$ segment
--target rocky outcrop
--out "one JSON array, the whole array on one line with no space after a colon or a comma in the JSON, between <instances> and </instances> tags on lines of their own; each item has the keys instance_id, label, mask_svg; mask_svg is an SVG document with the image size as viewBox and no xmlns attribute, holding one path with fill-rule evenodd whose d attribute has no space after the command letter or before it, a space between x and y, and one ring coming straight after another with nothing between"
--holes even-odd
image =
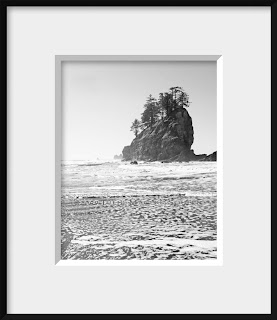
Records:
<instances>
[{"instance_id":1,"label":"rocky outcrop","mask_svg":"<svg viewBox=\"0 0 277 320\"><path fill-rule=\"evenodd\" d=\"M194 154L192 155L191 160L196 161L217 161L217 153L216 151L209 155L205 154L202 154L196 155Z\"/></svg>"},{"instance_id":2,"label":"rocky outcrop","mask_svg":"<svg viewBox=\"0 0 277 320\"><path fill-rule=\"evenodd\" d=\"M194 134L192 120L187 110L184 108L175 111L170 118L164 120L160 120L155 123L152 128L146 128L133 140L130 146L125 146L122 152L124 160L129 161L137 160L150 161L187 161L192 160L195 155L191 149L194 138Z\"/></svg>"},{"instance_id":3,"label":"rocky outcrop","mask_svg":"<svg viewBox=\"0 0 277 320\"><path fill-rule=\"evenodd\" d=\"M216 151L211 154L206 156L204 160L202 161L217 161L217 152Z\"/></svg>"},{"instance_id":4,"label":"rocky outcrop","mask_svg":"<svg viewBox=\"0 0 277 320\"><path fill-rule=\"evenodd\" d=\"M119 160L123 159L123 155L121 154L119 155L114 155L114 160Z\"/></svg>"}]
</instances>

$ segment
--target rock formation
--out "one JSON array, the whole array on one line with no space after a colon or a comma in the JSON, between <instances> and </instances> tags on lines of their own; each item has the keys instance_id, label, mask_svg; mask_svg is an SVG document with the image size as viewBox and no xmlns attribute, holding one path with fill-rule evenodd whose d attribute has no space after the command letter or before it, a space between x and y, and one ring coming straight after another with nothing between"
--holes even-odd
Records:
<instances>
[{"instance_id":1,"label":"rock formation","mask_svg":"<svg viewBox=\"0 0 277 320\"><path fill-rule=\"evenodd\" d=\"M173 114L171 118L157 121L153 126L145 129L140 133L136 137L129 146L125 146L122 152L123 160L128 161L133 161L137 160L144 161L160 161L164 162L179 161L217 161L217 153L216 151L209 155L203 154L196 155L191 148L194 140L194 132L191 118L186 108L182 109L177 109Z\"/></svg>"},{"instance_id":2,"label":"rock formation","mask_svg":"<svg viewBox=\"0 0 277 320\"><path fill-rule=\"evenodd\" d=\"M166 119L157 121L154 125L143 130L132 142L130 146L125 146L122 152L124 160L129 161L137 160L150 161L191 161L195 156L191 148L194 138L194 134L192 120L187 110L184 107L183 109L179 109L174 112L171 117Z\"/></svg>"},{"instance_id":3,"label":"rock formation","mask_svg":"<svg viewBox=\"0 0 277 320\"><path fill-rule=\"evenodd\" d=\"M123 159L123 155L121 154L119 155L114 155L114 160L119 160Z\"/></svg>"},{"instance_id":4,"label":"rock formation","mask_svg":"<svg viewBox=\"0 0 277 320\"><path fill-rule=\"evenodd\" d=\"M203 161L217 161L217 152L216 151L211 154L207 156L206 157Z\"/></svg>"}]
</instances>

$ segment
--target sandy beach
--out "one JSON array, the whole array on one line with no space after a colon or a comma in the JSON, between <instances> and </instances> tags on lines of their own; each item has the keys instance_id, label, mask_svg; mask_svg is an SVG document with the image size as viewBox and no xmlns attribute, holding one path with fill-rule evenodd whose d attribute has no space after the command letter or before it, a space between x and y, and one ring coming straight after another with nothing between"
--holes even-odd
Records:
<instances>
[{"instance_id":1,"label":"sandy beach","mask_svg":"<svg viewBox=\"0 0 277 320\"><path fill-rule=\"evenodd\" d=\"M155 259L160 260L217 259L217 220L216 173L216 162L164 163L156 162L134 165L124 162L117 161L111 162L75 162L62 163L62 215L61 219L62 229L62 259L112 259L116 260L121 259Z\"/></svg>"}]
</instances>

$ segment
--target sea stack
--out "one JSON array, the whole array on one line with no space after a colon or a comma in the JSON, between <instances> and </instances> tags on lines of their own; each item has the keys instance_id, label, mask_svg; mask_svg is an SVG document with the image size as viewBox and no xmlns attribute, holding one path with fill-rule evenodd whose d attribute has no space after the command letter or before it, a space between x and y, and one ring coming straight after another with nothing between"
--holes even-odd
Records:
<instances>
[{"instance_id":1,"label":"sea stack","mask_svg":"<svg viewBox=\"0 0 277 320\"><path fill-rule=\"evenodd\" d=\"M161 119L152 125L154 126L146 128L135 137L130 146L125 146L122 152L124 160L128 161L136 159L136 160L149 161L191 161L195 156L191 148L194 138L194 134L192 120L186 108L178 108L174 111L173 111L170 118Z\"/></svg>"}]
</instances>

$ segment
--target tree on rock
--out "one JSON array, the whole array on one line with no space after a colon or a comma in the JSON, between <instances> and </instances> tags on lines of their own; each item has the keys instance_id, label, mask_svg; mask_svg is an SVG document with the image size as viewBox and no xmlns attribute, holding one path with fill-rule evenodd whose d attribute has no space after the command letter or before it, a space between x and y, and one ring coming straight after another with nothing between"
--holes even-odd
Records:
<instances>
[{"instance_id":1,"label":"tree on rock","mask_svg":"<svg viewBox=\"0 0 277 320\"><path fill-rule=\"evenodd\" d=\"M166 101L165 97L163 93L160 93L159 95L159 99L157 103L158 113L159 118L163 120L166 116L167 108Z\"/></svg>"},{"instance_id":2,"label":"tree on rock","mask_svg":"<svg viewBox=\"0 0 277 320\"><path fill-rule=\"evenodd\" d=\"M190 102L189 101L189 97L182 87L175 86L177 87L171 87L169 90L169 92L164 94L164 96L167 96L167 117L171 117L174 113L174 111L182 109L185 107L189 107Z\"/></svg>"},{"instance_id":3,"label":"tree on rock","mask_svg":"<svg viewBox=\"0 0 277 320\"><path fill-rule=\"evenodd\" d=\"M172 111L171 97L170 93L166 93L168 92L164 93L164 105L166 112L166 116L169 117Z\"/></svg>"},{"instance_id":4,"label":"tree on rock","mask_svg":"<svg viewBox=\"0 0 277 320\"><path fill-rule=\"evenodd\" d=\"M176 94L175 92L176 100L176 104L178 108L189 107L190 102L189 101L189 96L184 90L182 87L176 87Z\"/></svg>"},{"instance_id":5,"label":"tree on rock","mask_svg":"<svg viewBox=\"0 0 277 320\"><path fill-rule=\"evenodd\" d=\"M135 119L132 123L131 128L131 132L132 130L137 138L137 136L138 134L140 129L141 123L138 119Z\"/></svg>"},{"instance_id":6,"label":"tree on rock","mask_svg":"<svg viewBox=\"0 0 277 320\"><path fill-rule=\"evenodd\" d=\"M166 92L159 94L158 102L151 94L147 98L146 102L144 105L144 110L141 116L141 121L136 119L132 124L131 129L134 133L136 138L140 130L144 130L147 128L153 128L154 124L161 120L164 122L168 122L168 120L175 118L176 113L189 106L191 102L189 100L189 96L182 87L176 86L177 87L172 87Z\"/></svg>"},{"instance_id":7,"label":"tree on rock","mask_svg":"<svg viewBox=\"0 0 277 320\"><path fill-rule=\"evenodd\" d=\"M142 114L142 116L141 121L144 127L148 127L152 128L153 125L158 119L159 112L156 99L150 94L144 106L144 111Z\"/></svg>"}]
</instances>

